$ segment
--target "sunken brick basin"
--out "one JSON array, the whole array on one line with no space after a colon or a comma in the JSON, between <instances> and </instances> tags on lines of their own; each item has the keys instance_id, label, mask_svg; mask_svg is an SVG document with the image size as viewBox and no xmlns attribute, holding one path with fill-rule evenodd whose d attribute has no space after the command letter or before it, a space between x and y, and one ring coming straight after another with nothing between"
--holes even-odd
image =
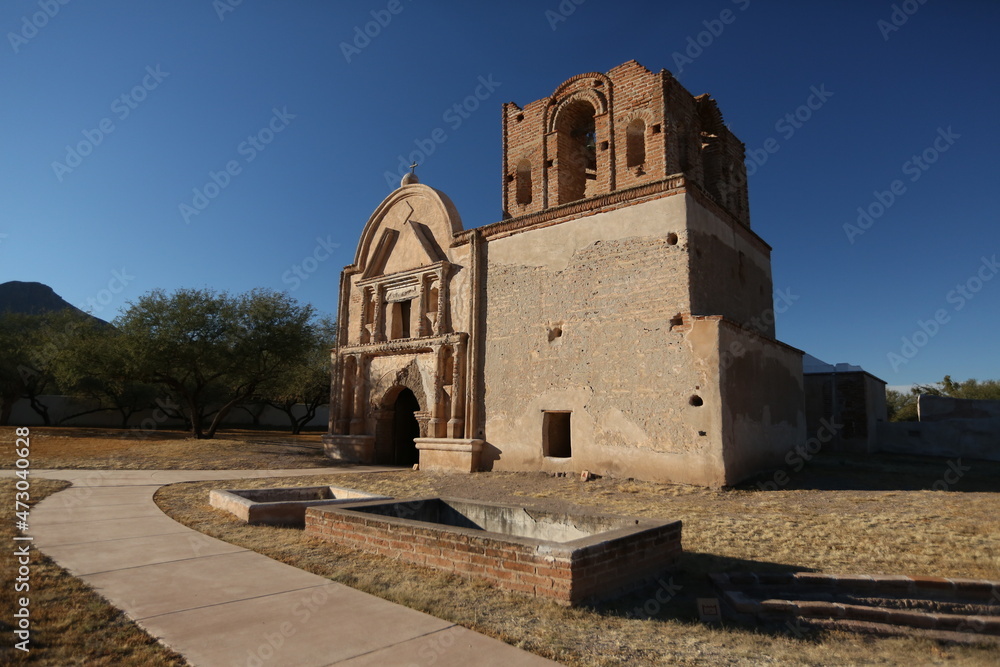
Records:
<instances>
[{"instance_id":1,"label":"sunken brick basin","mask_svg":"<svg viewBox=\"0 0 1000 667\"><path fill-rule=\"evenodd\" d=\"M210 505L231 513L249 524L261 524L303 526L306 507L357 502L362 500L385 499L387 497L351 489L331 486L313 486L311 487L288 487L276 488L211 490L210 495Z\"/></svg>"},{"instance_id":2,"label":"sunken brick basin","mask_svg":"<svg viewBox=\"0 0 1000 667\"><path fill-rule=\"evenodd\" d=\"M366 502L344 506L310 507L306 513L306 533L339 544L486 581L505 589L522 592L570 605L623 593L674 566L681 554L681 522L595 514L562 514L526 507L451 498L424 498L415 500Z\"/></svg>"}]
</instances>

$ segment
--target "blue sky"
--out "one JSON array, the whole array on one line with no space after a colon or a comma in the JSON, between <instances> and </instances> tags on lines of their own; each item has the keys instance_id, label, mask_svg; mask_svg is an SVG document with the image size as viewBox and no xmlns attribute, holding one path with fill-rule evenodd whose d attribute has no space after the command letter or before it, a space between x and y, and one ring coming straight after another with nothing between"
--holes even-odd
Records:
<instances>
[{"instance_id":1,"label":"blue sky","mask_svg":"<svg viewBox=\"0 0 1000 667\"><path fill-rule=\"evenodd\" d=\"M282 290L326 313L335 312L339 271L350 262L368 216L391 190L386 175L422 147L421 181L449 193L469 228L500 219L500 106L505 101L529 104L575 74L608 70L633 58L652 70L670 69L693 94L711 93L749 154L751 225L773 248L773 281L791 303L778 314L778 338L827 361L860 364L892 385L937 381L946 373L957 379L999 377L1000 292L996 154L1000 146L997 27L1000 5L992 0L789 2L734 0L688 3L551 0L531 2L248 0L5 0L0 7L3 157L0 166L0 280L41 281L74 304L110 320L131 300L154 288L207 287L238 292L261 286Z\"/></svg>"}]
</instances>

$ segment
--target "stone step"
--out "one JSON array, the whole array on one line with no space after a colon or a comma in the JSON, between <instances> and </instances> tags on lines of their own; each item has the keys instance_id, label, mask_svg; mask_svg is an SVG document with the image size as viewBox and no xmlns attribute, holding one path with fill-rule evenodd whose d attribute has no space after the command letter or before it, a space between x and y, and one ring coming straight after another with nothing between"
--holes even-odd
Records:
<instances>
[{"instance_id":1,"label":"stone step","mask_svg":"<svg viewBox=\"0 0 1000 667\"><path fill-rule=\"evenodd\" d=\"M993 642L1000 639L1000 584L991 581L890 575L835 575L808 573L727 573L709 575L720 591L724 606L739 616L760 622L789 624L789 619L808 624L884 634L886 628L895 628L894 634L946 633L940 636L960 635L965 643Z\"/></svg>"}]
</instances>

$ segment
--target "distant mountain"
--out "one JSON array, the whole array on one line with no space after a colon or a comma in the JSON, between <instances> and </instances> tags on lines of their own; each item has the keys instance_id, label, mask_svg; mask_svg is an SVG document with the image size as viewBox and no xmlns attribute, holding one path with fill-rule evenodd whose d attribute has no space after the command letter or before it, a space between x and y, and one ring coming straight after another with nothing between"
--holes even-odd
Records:
<instances>
[{"instance_id":1,"label":"distant mountain","mask_svg":"<svg viewBox=\"0 0 1000 667\"><path fill-rule=\"evenodd\" d=\"M107 323L79 309L63 299L49 286L36 282L9 281L0 285L0 312L10 312L28 314L39 314L67 309L106 324Z\"/></svg>"}]
</instances>

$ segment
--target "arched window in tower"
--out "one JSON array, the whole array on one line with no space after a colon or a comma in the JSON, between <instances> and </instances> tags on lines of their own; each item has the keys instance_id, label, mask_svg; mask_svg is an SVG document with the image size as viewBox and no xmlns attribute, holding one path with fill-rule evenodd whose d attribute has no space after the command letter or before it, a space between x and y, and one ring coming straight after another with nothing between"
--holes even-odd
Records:
<instances>
[{"instance_id":1,"label":"arched window in tower","mask_svg":"<svg viewBox=\"0 0 1000 667\"><path fill-rule=\"evenodd\" d=\"M560 110L556 125L557 141L557 164L558 204L566 203L585 198L588 194L588 181L597 181L597 140L595 128L595 118L596 112L592 104L585 100L574 100Z\"/></svg>"},{"instance_id":2,"label":"arched window in tower","mask_svg":"<svg viewBox=\"0 0 1000 667\"><path fill-rule=\"evenodd\" d=\"M646 126L643 120L638 118L633 120L627 125L626 132L626 154L627 168L631 169L643 166L646 159L646 145L645 132Z\"/></svg>"},{"instance_id":3,"label":"arched window in tower","mask_svg":"<svg viewBox=\"0 0 1000 667\"><path fill-rule=\"evenodd\" d=\"M516 200L519 205L526 205L531 203L532 199L532 183L531 164L529 160L523 159L518 163L516 173Z\"/></svg>"}]
</instances>

